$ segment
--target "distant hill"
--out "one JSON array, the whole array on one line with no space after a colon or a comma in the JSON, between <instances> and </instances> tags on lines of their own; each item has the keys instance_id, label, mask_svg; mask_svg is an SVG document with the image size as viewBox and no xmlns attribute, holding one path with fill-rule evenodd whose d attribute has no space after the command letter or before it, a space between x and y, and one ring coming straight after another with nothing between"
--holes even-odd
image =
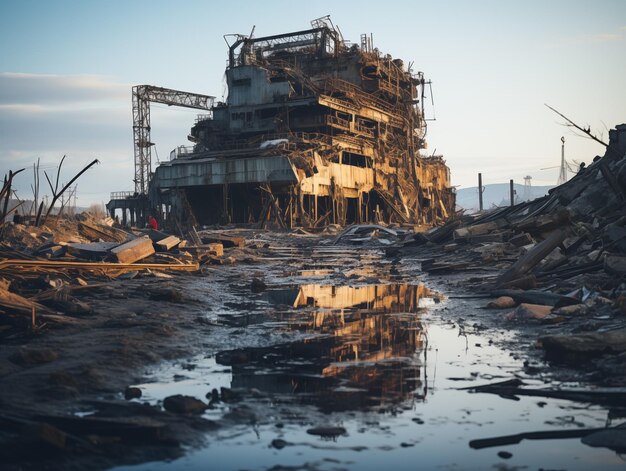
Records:
<instances>
[{"instance_id":1,"label":"distant hill","mask_svg":"<svg viewBox=\"0 0 626 471\"><path fill-rule=\"evenodd\" d=\"M483 196L483 208L488 209L495 206L506 206L510 204L509 183L486 184ZM457 190L457 197L456 202L458 208L471 212L479 211L478 187L471 187ZM523 184L514 184L514 191L516 192L515 203L517 203L538 198L547 194L553 186L532 186L530 189L530 195L525 195L525 189Z\"/></svg>"}]
</instances>

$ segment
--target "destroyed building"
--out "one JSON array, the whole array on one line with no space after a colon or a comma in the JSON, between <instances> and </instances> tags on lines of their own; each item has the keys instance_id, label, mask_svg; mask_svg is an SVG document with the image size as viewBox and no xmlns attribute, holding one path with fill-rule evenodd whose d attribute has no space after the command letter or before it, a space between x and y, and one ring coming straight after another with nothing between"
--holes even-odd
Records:
<instances>
[{"instance_id":1,"label":"destroyed building","mask_svg":"<svg viewBox=\"0 0 626 471\"><path fill-rule=\"evenodd\" d=\"M188 137L195 145L174 149L169 161L161 163L154 172L138 171L136 181L147 180L148 208L130 216L140 220L147 210L157 211L164 221L205 225L219 223L254 223L262 225L269 221L284 227L373 222L435 225L450 216L456 203L448 168L440 156L425 157L419 152L425 148L426 123L423 108L424 88L428 83L421 72L415 73L399 59L395 59L372 47L371 38L363 34L360 45L347 43L327 17L313 22L311 29L259 38L236 35L229 47L226 75L228 94L226 102L212 102L207 114L199 115ZM135 126L136 162L147 160L140 155L152 144L136 130L142 126ZM129 206L119 198L109 203L109 212ZM178 101L177 105L202 108Z\"/></svg>"}]
</instances>

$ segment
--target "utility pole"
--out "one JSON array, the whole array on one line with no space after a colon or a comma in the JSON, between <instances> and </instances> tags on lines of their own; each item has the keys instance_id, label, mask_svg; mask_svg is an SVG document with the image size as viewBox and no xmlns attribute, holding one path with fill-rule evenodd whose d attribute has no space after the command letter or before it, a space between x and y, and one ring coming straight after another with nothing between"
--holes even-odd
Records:
<instances>
[{"instance_id":1,"label":"utility pole","mask_svg":"<svg viewBox=\"0 0 626 471\"><path fill-rule=\"evenodd\" d=\"M482 183L482 173L478 173L478 182L479 202L479 211L483 211L483 191L484 189Z\"/></svg>"},{"instance_id":2,"label":"utility pole","mask_svg":"<svg viewBox=\"0 0 626 471\"><path fill-rule=\"evenodd\" d=\"M561 140L562 144L561 149L561 163L559 176L557 182L557 186L562 184L566 182L567 180L567 164L565 158L564 149L565 139L562 135Z\"/></svg>"},{"instance_id":3,"label":"utility pole","mask_svg":"<svg viewBox=\"0 0 626 471\"><path fill-rule=\"evenodd\" d=\"M528 174L524 179L524 201L529 201L531 198L531 193L532 195L531 188L531 183L532 177Z\"/></svg>"},{"instance_id":4,"label":"utility pole","mask_svg":"<svg viewBox=\"0 0 626 471\"><path fill-rule=\"evenodd\" d=\"M514 206L515 202L514 201L514 196L515 192L514 187L514 181L512 178L510 181L510 206Z\"/></svg>"}]
</instances>

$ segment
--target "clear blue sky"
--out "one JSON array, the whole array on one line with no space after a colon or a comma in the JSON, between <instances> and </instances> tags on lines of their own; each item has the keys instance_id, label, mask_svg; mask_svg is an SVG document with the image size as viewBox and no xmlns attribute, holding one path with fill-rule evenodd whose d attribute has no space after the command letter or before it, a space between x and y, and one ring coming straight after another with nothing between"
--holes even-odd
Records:
<instances>
[{"instance_id":1,"label":"clear blue sky","mask_svg":"<svg viewBox=\"0 0 626 471\"><path fill-rule=\"evenodd\" d=\"M428 117L437 119L429 123L429 151L443 154L451 167L453 184L463 187L475 185L476 173L482 170L485 183L504 182L511 178L521 183L528 173L536 184L555 183L559 169L540 170L560 163L560 136L565 135L567 158L587 162L602 151L601 146L573 134L542 104L547 103L606 138L607 129L626 120L626 0L568 1L450 1L326 2L249 1L227 2L193 1L0 1L0 173L30 165L39 157L50 171L63 154L67 154L66 179L96 156L102 163L79 180L79 204L106 201L110 191L133 189L131 86L145 83L223 97L225 90L223 76L228 51L222 35L233 33L248 34L256 24L255 36L306 29L312 19L329 14L346 39L358 42L361 33L373 33L376 48L414 64L414 70L422 70L433 82L434 108L427 106ZM196 112L152 105L153 138L158 156L165 160L173 147L184 144ZM22 198L30 197L31 173L18 177L17 186Z\"/></svg>"}]
</instances>

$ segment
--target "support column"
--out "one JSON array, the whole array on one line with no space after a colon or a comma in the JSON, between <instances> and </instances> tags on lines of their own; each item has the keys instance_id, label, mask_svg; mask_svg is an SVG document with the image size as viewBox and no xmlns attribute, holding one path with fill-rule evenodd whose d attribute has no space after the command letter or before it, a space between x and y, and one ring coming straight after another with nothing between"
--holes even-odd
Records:
<instances>
[{"instance_id":1,"label":"support column","mask_svg":"<svg viewBox=\"0 0 626 471\"><path fill-rule=\"evenodd\" d=\"M482 177L482 173L478 173L478 182L479 202L479 210L483 212L483 192Z\"/></svg>"}]
</instances>

